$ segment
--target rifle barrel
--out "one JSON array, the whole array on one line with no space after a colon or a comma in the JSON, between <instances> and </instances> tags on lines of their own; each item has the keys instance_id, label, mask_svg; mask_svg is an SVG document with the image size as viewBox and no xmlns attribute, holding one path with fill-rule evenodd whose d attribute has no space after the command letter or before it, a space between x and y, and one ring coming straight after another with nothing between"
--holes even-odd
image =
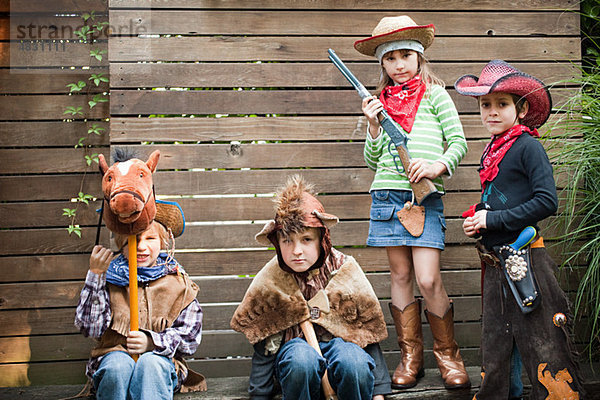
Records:
<instances>
[{"instance_id":1,"label":"rifle barrel","mask_svg":"<svg viewBox=\"0 0 600 400\"><path fill-rule=\"evenodd\" d=\"M328 49L329 58L344 76L352 85L358 92L361 98L365 98L371 96L370 92L364 87L346 66L337 55L333 49Z\"/></svg>"}]
</instances>

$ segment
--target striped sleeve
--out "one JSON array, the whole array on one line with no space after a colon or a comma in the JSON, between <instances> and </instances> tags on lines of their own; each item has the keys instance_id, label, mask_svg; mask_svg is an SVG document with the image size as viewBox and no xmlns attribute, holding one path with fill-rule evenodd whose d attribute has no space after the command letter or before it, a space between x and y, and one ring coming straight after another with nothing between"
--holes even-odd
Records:
<instances>
[{"instance_id":1,"label":"striped sleeve","mask_svg":"<svg viewBox=\"0 0 600 400\"><path fill-rule=\"evenodd\" d=\"M369 132L369 124L367 124L367 136L365 144L363 153L365 161L370 170L376 171L378 165L379 159L382 154L383 130L380 126L379 132L379 136L377 138L373 139Z\"/></svg>"},{"instance_id":2,"label":"striped sleeve","mask_svg":"<svg viewBox=\"0 0 600 400\"><path fill-rule=\"evenodd\" d=\"M438 160L446 166L449 175L452 176L458 165L467 152L467 144L464 135L463 129L455 105L447 91L443 88L439 86L433 86L430 100L439 120L443 137L447 144L447 148L443 155Z\"/></svg>"}]
</instances>

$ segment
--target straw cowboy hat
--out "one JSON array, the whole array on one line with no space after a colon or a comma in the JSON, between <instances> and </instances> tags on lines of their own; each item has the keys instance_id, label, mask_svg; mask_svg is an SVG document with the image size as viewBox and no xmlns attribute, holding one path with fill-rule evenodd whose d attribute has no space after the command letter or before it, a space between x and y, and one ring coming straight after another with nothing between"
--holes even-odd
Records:
<instances>
[{"instance_id":1,"label":"straw cowboy hat","mask_svg":"<svg viewBox=\"0 0 600 400\"><path fill-rule=\"evenodd\" d=\"M376 51L377 47L385 43L399 41L417 41L423 48L409 48L422 53L426 49L433 43L435 28L433 24L425 25L417 25L415 21L404 14L403 16L389 17L382 18L374 29L371 37L359 40L354 43L355 49L361 53L370 56L376 56Z\"/></svg>"},{"instance_id":2,"label":"straw cowboy hat","mask_svg":"<svg viewBox=\"0 0 600 400\"><path fill-rule=\"evenodd\" d=\"M491 60L483 69L479 77L472 75L464 75L457 80L454 86L459 94L467 96L477 97L496 92L503 92L517 95L525 98L529 104L529 109L526 115L522 120L522 124L532 129L537 128L544 124L547 120L550 114L552 106L552 101L551 96L547 88L541 80L520 71L509 64L502 60Z\"/></svg>"},{"instance_id":3,"label":"straw cowboy hat","mask_svg":"<svg viewBox=\"0 0 600 400\"><path fill-rule=\"evenodd\" d=\"M183 212L178 203L169 201L160 200L156 200L156 213L155 220L163 225L168 229L171 229L173 237L178 237L184 232L185 226L185 220Z\"/></svg>"}]
</instances>

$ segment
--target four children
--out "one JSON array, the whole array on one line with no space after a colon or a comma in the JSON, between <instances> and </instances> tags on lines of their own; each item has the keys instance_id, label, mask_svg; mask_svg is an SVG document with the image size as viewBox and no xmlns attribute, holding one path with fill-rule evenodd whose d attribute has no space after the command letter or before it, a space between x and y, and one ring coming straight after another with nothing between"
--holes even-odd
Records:
<instances>
[{"instance_id":1,"label":"four children","mask_svg":"<svg viewBox=\"0 0 600 400\"><path fill-rule=\"evenodd\" d=\"M421 302L413 296L413 273L426 305L425 314L433 332L435 357L447 389L471 387L454 335L452 305L441 281L440 258L446 229L441 197L444 193L441 175L452 175L467 149L458 113L442 82L431 73L423 53L434 39L434 25L418 25L407 16L382 18L370 37L354 43L358 52L376 57L382 68L378 96L363 100L362 109L369 123L363 158L376 175L370 189L372 200L367 245L386 248L391 270L391 309L402 357L390 380L379 342L388 336L378 299L357 261L332 247L329 229L338 218L325 212L311 185L295 175L276 194L275 216L256 237L258 242L275 248L276 254L256 275L231 320L232 328L243 333L254 347L249 389L250 398L270 398L280 388L285 399L318 399L324 374L340 399L381 399L393 389L414 387L423 373L423 338L421 328ZM533 226L556 211L557 201L552 168L535 130L549 118L552 98L542 82L497 59L485 66L479 78L466 74L454 84L458 93L478 98L482 122L492 137L482 156L479 172L482 186L481 203L473 207L462 225L466 235L478 239L484 274L482 350L484 377L476 399L508 399L513 346L521 355L532 386L531 398L540 399L551 393L583 394L576 361L570 347L569 330L571 319L567 299L554 278L555 267L538 235L528 247L531 255L529 270L535 277L539 297L533 308L525 313L515 297L498 255L499 247L512 243L526 226ZM140 331L129 333L128 273L125 253L115 258L110 250L96 245L90 258L90 266L80 298L75 323L84 335L99 339L86 369L99 399L172 398L173 392L206 389L204 378L186 367L182 357L195 353L201 338L202 311L196 297L198 288L167 252L169 230L177 237L183 230L183 213L175 203L156 203L160 212L148 230L138 236L138 279L140 283ZM408 148L413 157L406 171L400 166L397 152L379 124L378 113L385 109L409 137ZM416 205L410 184L426 178L433 180L438 192ZM417 232L396 214L405 209L425 214ZM318 349L307 343L306 320L317 336ZM115 235L118 248L126 246L127 237ZM141 355L136 363L133 354Z\"/></svg>"}]
</instances>

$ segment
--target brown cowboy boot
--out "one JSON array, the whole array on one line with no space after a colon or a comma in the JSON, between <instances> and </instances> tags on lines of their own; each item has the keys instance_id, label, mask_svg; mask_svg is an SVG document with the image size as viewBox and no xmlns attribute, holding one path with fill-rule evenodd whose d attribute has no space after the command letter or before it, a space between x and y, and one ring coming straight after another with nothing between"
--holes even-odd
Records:
<instances>
[{"instance_id":1,"label":"brown cowboy boot","mask_svg":"<svg viewBox=\"0 0 600 400\"><path fill-rule=\"evenodd\" d=\"M471 384L469 377L465 369L464 364L454 337L453 308L453 303L450 301L450 305L443 318L441 318L425 309L425 314L431 328L434 340L433 351L435 357L445 385L446 389L469 388Z\"/></svg>"},{"instance_id":2,"label":"brown cowboy boot","mask_svg":"<svg viewBox=\"0 0 600 400\"><path fill-rule=\"evenodd\" d=\"M401 359L392 377L392 388L397 389L402 389L414 387L417 383L417 380L424 375L423 364L423 340L421 322L421 305L419 300L415 300L402 310L390 303L390 309L394 322L398 339L398 343L402 352Z\"/></svg>"}]
</instances>

